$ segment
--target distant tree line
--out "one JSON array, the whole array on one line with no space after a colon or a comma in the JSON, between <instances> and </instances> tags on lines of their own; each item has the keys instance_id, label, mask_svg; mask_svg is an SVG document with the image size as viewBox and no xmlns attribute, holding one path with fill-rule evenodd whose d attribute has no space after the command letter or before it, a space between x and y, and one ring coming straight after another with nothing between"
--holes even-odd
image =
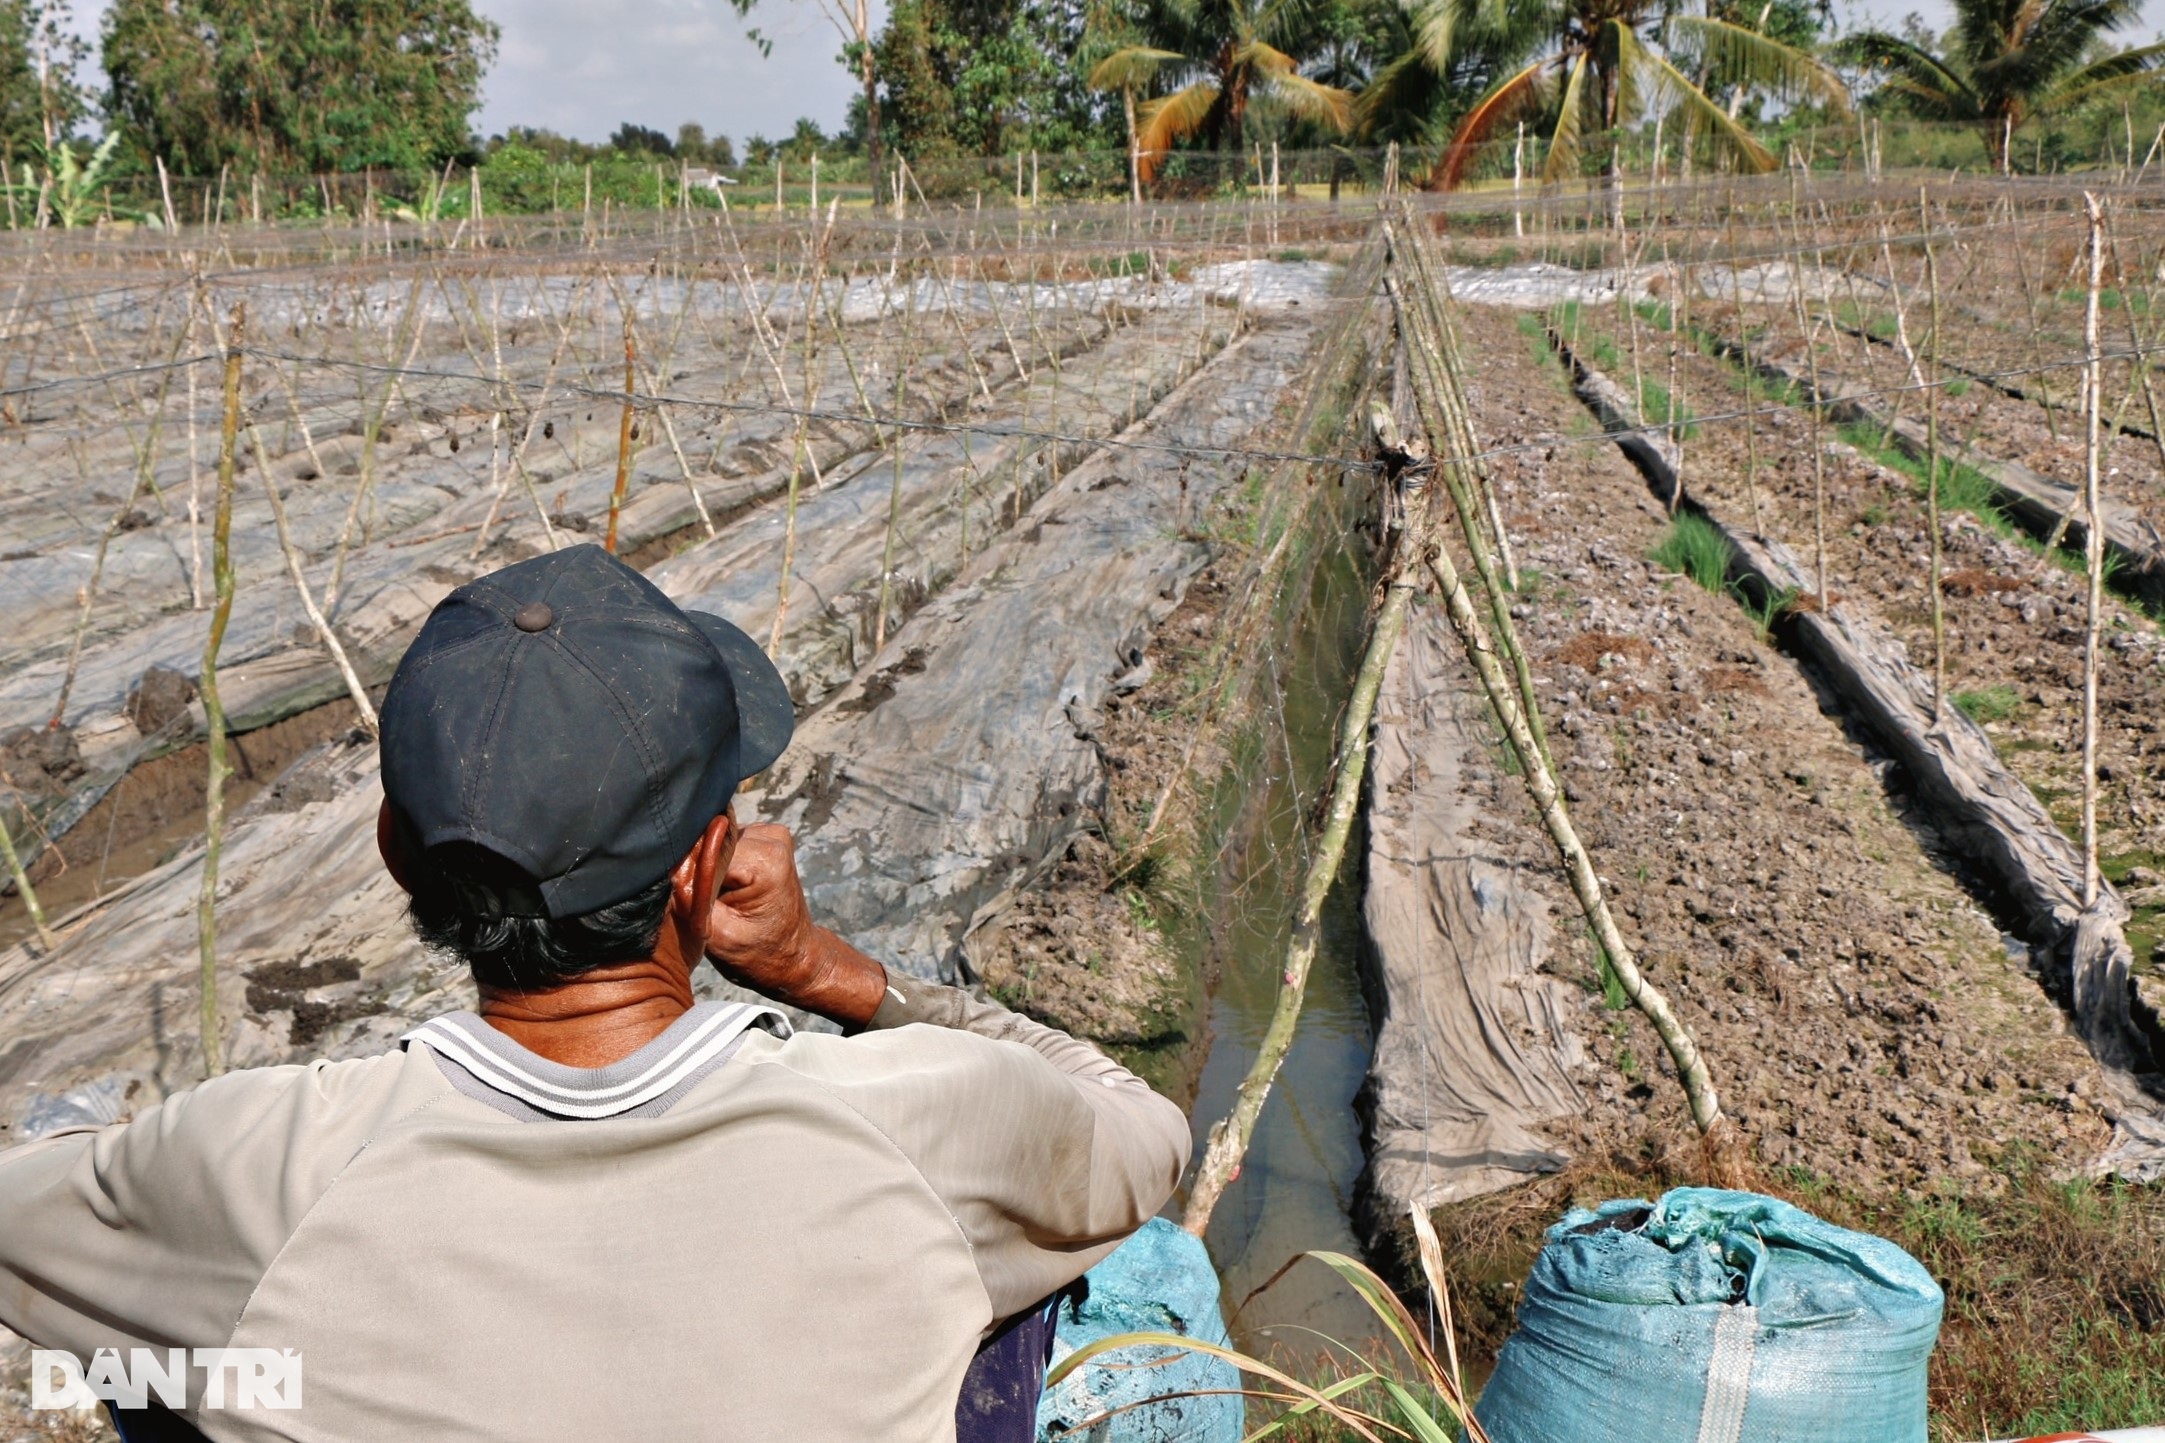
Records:
<instances>
[{"instance_id":1,"label":"distant tree line","mask_svg":"<svg viewBox=\"0 0 2165 1443\"><path fill-rule=\"evenodd\" d=\"M118 136L117 165L195 175L440 170L449 163L498 167L510 191L539 193L548 168L606 160L721 168L857 158L879 193L894 150L922 162L1036 152L1123 151L1142 185L1183 148L1239 153L1412 142L1437 155L1430 180L1449 185L1525 158L1549 179L1616 165L1623 134L1653 132L1653 149L1683 164L1766 170L1784 133L1844 124L1854 103L1894 121L1955 122L1979 136L1991 164L2045 163L2044 130L2165 123L2165 44L2115 46L2141 19L2139 0L1957 0L1944 37L1912 17L1895 31L1836 32L1830 0L893 0L876 28L863 0L731 0L747 18L756 4L815 4L833 25L857 93L837 133L804 118L782 137L711 135L695 120L665 131L638 118L596 143L523 126L483 140L471 129L482 79L497 53L499 28L462 0L111 0L97 37L105 89L84 88L90 47L75 36L64 0L0 0L0 160L52 170L54 148L96 129ZM2053 153L2084 164L2080 146L2055 142Z\"/></svg>"}]
</instances>

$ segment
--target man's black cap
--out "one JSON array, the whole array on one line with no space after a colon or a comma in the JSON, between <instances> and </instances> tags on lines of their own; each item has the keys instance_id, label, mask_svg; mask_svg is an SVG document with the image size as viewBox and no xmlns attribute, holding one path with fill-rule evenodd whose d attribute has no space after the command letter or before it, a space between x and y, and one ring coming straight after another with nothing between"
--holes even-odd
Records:
<instances>
[{"instance_id":1,"label":"man's black cap","mask_svg":"<svg viewBox=\"0 0 2165 1443\"><path fill-rule=\"evenodd\" d=\"M795 714L781 675L749 636L720 617L681 609L634 569L590 543L523 561L462 586L437 605L396 671L383 706L381 747L383 787L408 845L425 850L455 841L476 844L516 865L534 881L548 916L574 917L628 898L667 875L727 804L743 779L767 768L785 750Z\"/></svg>"}]
</instances>

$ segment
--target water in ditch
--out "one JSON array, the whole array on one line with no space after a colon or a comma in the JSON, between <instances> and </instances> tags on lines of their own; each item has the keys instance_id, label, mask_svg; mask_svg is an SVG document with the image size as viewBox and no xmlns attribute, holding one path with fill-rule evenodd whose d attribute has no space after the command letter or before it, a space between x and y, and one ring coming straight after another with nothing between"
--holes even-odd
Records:
<instances>
[{"instance_id":1,"label":"water in ditch","mask_svg":"<svg viewBox=\"0 0 2165 1443\"><path fill-rule=\"evenodd\" d=\"M1359 1345L1376 1333L1374 1317L1324 1265L1306 1260L1260 1295L1248 1298L1289 1260L1312 1248L1360 1254L1348 1216L1364 1159L1354 1102L1370 1060L1372 1030L1357 970L1359 833L1331 897L1299 1027L1237 1179L1217 1206L1208 1237L1238 1344L1267 1353L1314 1354L1325 1337ZM1275 1008L1285 951L1337 727L1363 636L1368 591L1363 570L1345 548L1332 548L1316 568L1306 604L1283 641L1263 655L1262 703L1217 797L1224 851L1199 913L1216 983L1210 1007L1211 1043L1193 1111L1198 1156L1210 1123L1226 1114Z\"/></svg>"}]
</instances>

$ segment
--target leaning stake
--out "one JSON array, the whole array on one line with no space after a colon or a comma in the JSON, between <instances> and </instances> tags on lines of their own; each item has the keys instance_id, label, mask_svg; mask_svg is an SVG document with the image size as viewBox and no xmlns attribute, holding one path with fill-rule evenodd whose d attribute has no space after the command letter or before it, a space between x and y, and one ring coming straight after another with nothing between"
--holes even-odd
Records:
<instances>
[{"instance_id":1,"label":"leaning stake","mask_svg":"<svg viewBox=\"0 0 2165 1443\"><path fill-rule=\"evenodd\" d=\"M218 1076L223 1070L217 995L215 904L224 815L224 785L227 775L225 718L218 693L217 658L232 611L234 583L230 541L240 406L240 390L245 303L236 305L229 319L223 381L223 408L213 531L213 576L215 601L201 668L200 693L206 712L208 765L205 833L206 845L198 907L201 1042L206 1076Z\"/></svg>"}]
</instances>

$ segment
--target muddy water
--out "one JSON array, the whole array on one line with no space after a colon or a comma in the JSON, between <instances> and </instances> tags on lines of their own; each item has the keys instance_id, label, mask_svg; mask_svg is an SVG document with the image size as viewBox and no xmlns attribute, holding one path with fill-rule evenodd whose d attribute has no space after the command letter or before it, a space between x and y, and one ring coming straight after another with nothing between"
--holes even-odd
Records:
<instances>
[{"instance_id":1,"label":"muddy water","mask_svg":"<svg viewBox=\"0 0 2165 1443\"><path fill-rule=\"evenodd\" d=\"M1226 1113L1270 1020L1319 797L1327 785L1334 734L1364 631L1366 581L1356 558L1341 548L1320 559L1307 600L1282 644L1264 658L1264 703L1215 799L1225 847L1213 892L1199 909L1217 982L1210 1009L1212 1040L1193 1112L1198 1156L1210 1123ZM1348 1217L1364 1159L1354 1101L1370 1060L1370 1023L1356 969L1358 915L1355 864L1350 862L1328 904L1324 933L1298 1031L1238 1176L1214 1213L1208 1243L1222 1276L1229 1315L1289 1260L1312 1248L1360 1254ZM1326 1336L1358 1345L1373 1335L1374 1319L1330 1271L1311 1259L1246 1304L1233 1321L1236 1341L1252 1349L1310 1355Z\"/></svg>"}]
</instances>

